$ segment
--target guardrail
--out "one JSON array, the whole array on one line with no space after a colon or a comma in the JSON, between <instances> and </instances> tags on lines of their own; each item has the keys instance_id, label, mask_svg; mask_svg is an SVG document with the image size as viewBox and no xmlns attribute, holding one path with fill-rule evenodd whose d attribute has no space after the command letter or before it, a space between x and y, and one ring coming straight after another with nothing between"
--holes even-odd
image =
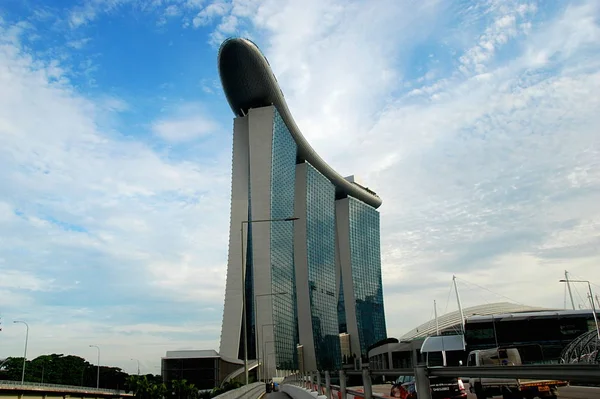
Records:
<instances>
[{"instance_id":1,"label":"guardrail","mask_svg":"<svg viewBox=\"0 0 600 399\"><path fill-rule=\"evenodd\" d=\"M571 364L559 365L556 364L552 365L535 365L513 366L490 366L468 367L460 367L428 368L428 375L444 377L454 376L477 377L526 378L553 379L572 381L587 381L595 383L600 383L600 365L582 364Z\"/></svg>"},{"instance_id":2,"label":"guardrail","mask_svg":"<svg viewBox=\"0 0 600 399\"><path fill-rule=\"evenodd\" d=\"M332 385L329 371L324 371L325 385L322 384L321 372L314 373L296 374L285 379L282 384L290 384L303 387L324 396L324 399L371 399L375 397L385 397L381 395L373 394L371 376L379 376L383 375L392 377L401 376L415 376L415 382L420 399L431 399L429 377L500 378L557 380L579 382L583 381L594 384L600 384L600 365L582 364L546 364L542 365L500 366L458 367L427 367L423 365L419 365L413 369L371 370L364 368L359 371L339 371L340 386ZM362 375L363 391L353 391L346 388L346 375Z\"/></svg>"},{"instance_id":3,"label":"guardrail","mask_svg":"<svg viewBox=\"0 0 600 399\"><path fill-rule=\"evenodd\" d=\"M109 389L86 387L66 385L29 382L23 384L19 381L0 380L0 389L6 389L17 390L21 389L28 390L35 390L39 391L43 390L55 392L62 392L95 393L100 393L105 395L124 396L134 396L129 391Z\"/></svg>"}]
</instances>

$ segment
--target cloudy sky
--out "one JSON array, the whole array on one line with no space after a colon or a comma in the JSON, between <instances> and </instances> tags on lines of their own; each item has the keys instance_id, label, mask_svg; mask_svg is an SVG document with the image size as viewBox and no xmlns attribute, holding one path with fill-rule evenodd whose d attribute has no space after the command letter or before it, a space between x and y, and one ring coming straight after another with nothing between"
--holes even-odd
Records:
<instances>
[{"instance_id":1,"label":"cloudy sky","mask_svg":"<svg viewBox=\"0 0 600 399\"><path fill-rule=\"evenodd\" d=\"M600 5L598 1L437 0L402 1L290 0L86 0L82 1L4 0L0 3L0 184L0 357L21 355L25 330L11 321L26 320L30 326L29 357L52 352L77 354L95 362L94 344L101 346L102 362L135 372L139 358L144 372L159 372L160 357L169 349L218 349L223 301L228 237L232 115L221 90L216 67L218 44L229 35L251 37L267 55L301 129L319 153L343 175L357 174L362 182L382 195L382 250L388 334L397 337L430 318L436 298L440 314L457 308L449 289L455 273L465 306L506 300L538 306L564 308L564 287L558 282L567 268L574 276L600 284ZM585 306L585 285L575 290L576 306Z\"/></svg>"}]
</instances>

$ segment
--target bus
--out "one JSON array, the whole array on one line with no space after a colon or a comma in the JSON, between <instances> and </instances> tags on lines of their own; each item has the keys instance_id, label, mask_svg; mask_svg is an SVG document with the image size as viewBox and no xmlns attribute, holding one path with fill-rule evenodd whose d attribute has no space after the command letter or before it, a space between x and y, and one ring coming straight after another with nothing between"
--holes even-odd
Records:
<instances>
[{"instance_id":1,"label":"bus","mask_svg":"<svg viewBox=\"0 0 600 399\"><path fill-rule=\"evenodd\" d=\"M594 318L591 310L567 310L563 311L546 311L515 313L480 316L472 316L467 319L465 325L465 332L466 352L501 347L518 347L522 356L523 364L559 363L562 350L572 341L583 333L596 329Z\"/></svg>"}]
</instances>

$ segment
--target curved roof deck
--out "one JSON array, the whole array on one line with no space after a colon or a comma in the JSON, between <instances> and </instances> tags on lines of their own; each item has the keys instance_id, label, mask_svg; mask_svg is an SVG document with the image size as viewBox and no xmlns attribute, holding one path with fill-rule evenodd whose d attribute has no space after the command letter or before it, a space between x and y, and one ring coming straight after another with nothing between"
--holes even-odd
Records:
<instances>
[{"instance_id":1,"label":"curved roof deck","mask_svg":"<svg viewBox=\"0 0 600 399\"><path fill-rule=\"evenodd\" d=\"M267 60L256 45L247 39L237 38L232 38L224 41L220 48L218 56L218 64L219 74L226 97L235 115L240 116L246 115L250 109L273 105L278 111L288 128L298 147L298 158L302 161L307 161L331 181L336 188L337 197L351 196L377 208L382 204L382 199L370 190L347 180L325 162L310 145L297 126L289 110L280 87L273 73Z\"/></svg>"},{"instance_id":2,"label":"curved roof deck","mask_svg":"<svg viewBox=\"0 0 600 399\"><path fill-rule=\"evenodd\" d=\"M506 302L485 304L463 309L463 313L468 322L476 321L480 318L487 321L493 314L497 321L500 315L513 314L530 314L539 315L546 311L556 312L551 309L534 307ZM455 311L438 317L438 326L440 331L454 330L458 333L460 332L462 320L459 311ZM408 340L435 335L437 330L435 318L408 332L401 337L401 340Z\"/></svg>"}]
</instances>

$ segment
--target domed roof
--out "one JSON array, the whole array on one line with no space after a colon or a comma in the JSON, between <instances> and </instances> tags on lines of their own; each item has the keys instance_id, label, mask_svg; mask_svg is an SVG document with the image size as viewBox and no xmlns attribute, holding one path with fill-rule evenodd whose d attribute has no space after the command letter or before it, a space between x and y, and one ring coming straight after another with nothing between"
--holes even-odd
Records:
<instances>
[{"instance_id":1,"label":"domed roof","mask_svg":"<svg viewBox=\"0 0 600 399\"><path fill-rule=\"evenodd\" d=\"M512 313L547 311L556 309L550 309L516 304L507 302L494 303L475 306L463 309L465 319L472 316L481 316ZM454 331L460 334L461 326L461 316L459 311L455 311L438 317L438 323L440 332L449 331ZM433 319L404 334L400 339L403 340L411 340L417 338L430 336L436 334L436 321Z\"/></svg>"}]
</instances>

